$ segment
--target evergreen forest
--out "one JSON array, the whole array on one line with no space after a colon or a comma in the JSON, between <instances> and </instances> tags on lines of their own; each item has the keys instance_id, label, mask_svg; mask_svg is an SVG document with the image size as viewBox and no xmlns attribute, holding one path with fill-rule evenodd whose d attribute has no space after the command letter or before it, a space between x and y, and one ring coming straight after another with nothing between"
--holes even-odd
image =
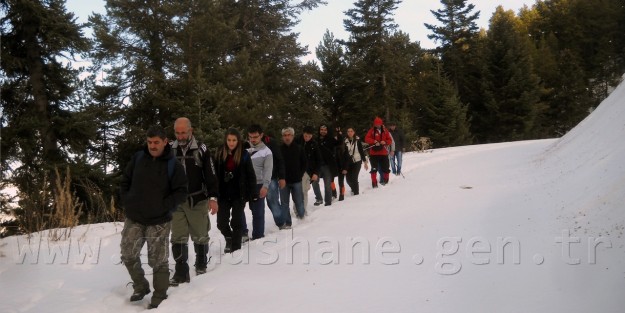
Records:
<instances>
[{"instance_id":1,"label":"evergreen forest","mask_svg":"<svg viewBox=\"0 0 625 313\"><path fill-rule=\"evenodd\" d=\"M298 34L293 31L301 15L326 4L323 0L106 0L106 14L91 14L86 24L78 23L75 14L67 10L65 0L0 0L1 129L0 162L2 177L0 189L15 188L18 195L0 194L0 211L16 218L2 221L5 235L122 219L117 193L120 172L145 141L145 130L152 125L162 125L173 136L173 121L184 115L192 120L195 135L212 149L222 144L224 131L231 126L243 130L253 123L261 124L269 136L279 137L281 129L291 125L299 136L304 126L325 124L343 128L354 127L362 138L376 116L396 122L411 141L423 136L431 138L437 148L454 146L561 137L589 114L622 79L625 68L625 2L621 0L540 0L515 12L500 6L493 12L479 12L468 0L440 0L439 9L430 11L438 23L424 25L437 48L425 50L394 22L400 0L356 0L344 15L343 26L350 36L338 39L328 30L315 48L315 61L302 62L307 50L298 41ZM492 14L487 28L479 28L475 22L481 14Z\"/></svg>"}]
</instances>

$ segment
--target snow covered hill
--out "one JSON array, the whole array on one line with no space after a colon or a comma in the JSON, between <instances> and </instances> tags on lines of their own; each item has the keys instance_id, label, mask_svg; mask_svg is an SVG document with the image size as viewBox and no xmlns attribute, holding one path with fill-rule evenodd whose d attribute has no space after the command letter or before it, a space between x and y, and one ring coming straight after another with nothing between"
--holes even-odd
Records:
<instances>
[{"instance_id":1,"label":"snow covered hill","mask_svg":"<svg viewBox=\"0 0 625 313\"><path fill-rule=\"evenodd\" d=\"M625 249L623 242L625 223L625 144L625 86L621 85L585 121L561 139L472 146L436 150L432 153L404 155L404 177L393 177L389 185L373 190L366 173L361 173L360 180L365 192L328 207L310 207L309 217L289 231L278 231L267 212L266 238L247 244L241 254L225 255L220 254L223 237L216 231L214 216L211 234L211 271L169 291L169 298L157 309L163 312L531 312L623 312L625 305ZM136 303L128 302L131 291L128 274L119 262L120 223L81 226L74 230L72 239L64 242L48 242L45 236L4 238L0 243L0 312L136 312L145 310L150 297Z\"/></svg>"}]
</instances>

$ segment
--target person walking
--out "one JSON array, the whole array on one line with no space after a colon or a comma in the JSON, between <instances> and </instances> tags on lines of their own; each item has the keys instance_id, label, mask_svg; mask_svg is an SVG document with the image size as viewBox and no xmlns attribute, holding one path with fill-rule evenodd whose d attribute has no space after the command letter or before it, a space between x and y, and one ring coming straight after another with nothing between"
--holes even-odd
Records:
<instances>
[{"instance_id":1,"label":"person walking","mask_svg":"<svg viewBox=\"0 0 625 313\"><path fill-rule=\"evenodd\" d=\"M295 131L292 127L288 127L282 130L283 143L280 147L280 149L285 161L286 177L286 186L280 190L281 194L282 213L284 224L280 229L291 229L292 223L289 206L291 197L294 203L297 218L303 219L305 215L305 210L303 198L302 180L303 176L306 171L306 157L304 149L299 145L294 142Z\"/></svg>"},{"instance_id":2,"label":"person walking","mask_svg":"<svg viewBox=\"0 0 625 313\"><path fill-rule=\"evenodd\" d=\"M331 206L333 194L332 190L336 190L333 180L334 177L338 176L338 166L336 160L335 149L337 145L337 141L329 132L327 125L320 125L317 141L320 155L319 174L320 178L323 179L324 187L324 195L322 198L320 189L319 180L313 181L313 187L316 197L316 201L313 205L320 205L325 202L325 206Z\"/></svg>"},{"instance_id":3,"label":"person walking","mask_svg":"<svg viewBox=\"0 0 625 313\"><path fill-rule=\"evenodd\" d=\"M148 265L153 269L153 282L154 292L148 308L157 308L167 297L167 292L169 285L169 238L172 216L178 205L182 204L187 199L187 179L183 167L175 158L168 142L165 130L159 126L152 126L146 132L147 142L146 147L134 155L123 171L120 186L120 196L126 217L121 235L121 259L129 273L132 280L134 290L129 301L140 301L151 291L140 258L142 248L147 242L147 251Z\"/></svg>"},{"instance_id":4,"label":"person walking","mask_svg":"<svg viewBox=\"0 0 625 313\"><path fill-rule=\"evenodd\" d=\"M402 161L403 152L405 152L405 140L406 142L404 131L397 127L396 122L389 122L388 125L389 132L390 132L393 139L394 145L394 151L391 152L390 157L391 169L392 173L398 176L401 175Z\"/></svg>"},{"instance_id":5,"label":"person walking","mask_svg":"<svg viewBox=\"0 0 625 313\"><path fill-rule=\"evenodd\" d=\"M383 126L383 121L380 117L376 117L373 122L373 126L367 133L365 137L365 142L371 147L369 153L371 165L371 169L370 173L372 182L372 187L377 189L378 185L377 176L378 169L381 169L383 174L383 178L380 184L384 185L388 183L390 170L389 165L389 160L388 156L389 152L388 147L392 144L392 140L387 130Z\"/></svg>"},{"instance_id":6,"label":"person walking","mask_svg":"<svg viewBox=\"0 0 625 313\"><path fill-rule=\"evenodd\" d=\"M261 132L261 139L270 150L271 150L273 158L273 169L270 183L266 198L267 205L272 213L275 225L279 226L282 211L280 201L280 190L286 186L285 175L284 160L280 151L280 141Z\"/></svg>"},{"instance_id":7,"label":"person walking","mask_svg":"<svg viewBox=\"0 0 625 313\"><path fill-rule=\"evenodd\" d=\"M256 178L251 158L248 152L244 149L240 132L234 128L230 128L225 132L223 145L218 149L216 157L216 172L219 183L219 190L218 203L219 209L217 213L217 227L225 238L226 245L224 251L226 254L241 249L241 240L243 231L242 218L246 202L251 201L258 200L258 196L256 182Z\"/></svg>"},{"instance_id":8,"label":"person walking","mask_svg":"<svg viewBox=\"0 0 625 313\"><path fill-rule=\"evenodd\" d=\"M307 210L308 200L308 194L311 187L311 183L318 181L319 165L321 156L319 154L319 149L317 143L313 138L314 132L314 128L311 126L304 127L301 139L301 145L303 146L306 157L306 170L302 177L303 197L305 211ZM321 193L314 189L316 199L321 199ZM318 200L319 204L323 203L323 200Z\"/></svg>"},{"instance_id":9,"label":"person walking","mask_svg":"<svg viewBox=\"0 0 625 313\"><path fill-rule=\"evenodd\" d=\"M365 171L369 169L368 164L367 157L364 151L361 140L355 135L355 130L351 127L347 129L347 136L344 141L346 151L348 156L346 164L347 164L346 170L344 168L347 183L351 189L353 195L359 195L359 184L358 179L359 173L364 162Z\"/></svg>"},{"instance_id":10,"label":"person walking","mask_svg":"<svg viewBox=\"0 0 625 313\"><path fill-rule=\"evenodd\" d=\"M195 253L195 266L196 276L206 273L208 261L210 220L208 214L209 210L212 215L217 214L218 206L217 202L218 190L218 184L214 169L214 164L206 146L195 138L190 120L184 116L175 120L174 129L176 139L171 146L174 155L183 166L188 180L189 194L186 201L182 203L172 215L171 249L173 257L176 262L174 275L170 280L170 286L176 286L182 283L188 283L190 279L188 260L188 242L190 237L193 242Z\"/></svg>"},{"instance_id":11,"label":"person walking","mask_svg":"<svg viewBox=\"0 0 625 313\"><path fill-rule=\"evenodd\" d=\"M388 133L391 140L391 144L386 146L386 149L388 153L388 160L389 164L390 164L392 157L395 151L395 141L392 134L389 131ZM384 174L382 166L378 167L379 180L377 181L384 182L384 177ZM384 183L388 183L388 179L386 182ZM385 127L384 125L381 127Z\"/></svg>"},{"instance_id":12,"label":"person walking","mask_svg":"<svg viewBox=\"0 0 625 313\"><path fill-rule=\"evenodd\" d=\"M338 192L338 201L343 201L345 194L345 181L347 170L348 162L348 158L347 151L343 142L343 137L341 129L342 128L337 126L335 129L334 138L336 141L336 145L334 149L335 157L335 161L337 166L338 188L333 187L333 197L336 197L336 192Z\"/></svg>"},{"instance_id":13,"label":"person walking","mask_svg":"<svg viewBox=\"0 0 625 313\"><path fill-rule=\"evenodd\" d=\"M252 240L258 239L264 237L265 215L265 200L271 183L273 171L273 155L271 150L265 144L262 140L263 132L260 125L255 124L248 127L248 139L249 147L247 150L251 158L256 178L256 192L259 196L257 200L251 201L249 203L253 218L252 224L253 228L252 233ZM247 222L246 224L245 215L243 215L243 237L248 236Z\"/></svg>"}]
</instances>

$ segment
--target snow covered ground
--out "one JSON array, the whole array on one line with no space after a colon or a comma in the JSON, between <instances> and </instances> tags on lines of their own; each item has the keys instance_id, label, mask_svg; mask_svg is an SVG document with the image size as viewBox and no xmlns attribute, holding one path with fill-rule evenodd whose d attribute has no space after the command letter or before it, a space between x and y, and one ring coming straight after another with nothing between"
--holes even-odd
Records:
<instances>
[{"instance_id":1,"label":"snow covered ground","mask_svg":"<svg viewBox=\"0 0 625 313\"><path fill-rule=\"evenodd\" d=\"M625 88L622 84L580 125L561 139L437 149L430 153L408 153L404 159L405 178L393 177L389 185L373 190L366 173L360 173L363 193L327 207L310 207L306 221L295 223L292 231L278 231L267 210L266 238L246 245L241 253L226 256L220 253L223 240L212 217L210 273L197 277L193 276L191 282L169 290L169 298L157 309L163 312L577 312L623 312L625 307L625 248L623 244L625 192ZM45 236L4 238L0 242L0 312L136 312L145 310L151 294L142 301L130 303L129 276L119 260L120 224L111 223L78 227L73 230L71 240L50 243Z\"/></svg>"}]
</instances>

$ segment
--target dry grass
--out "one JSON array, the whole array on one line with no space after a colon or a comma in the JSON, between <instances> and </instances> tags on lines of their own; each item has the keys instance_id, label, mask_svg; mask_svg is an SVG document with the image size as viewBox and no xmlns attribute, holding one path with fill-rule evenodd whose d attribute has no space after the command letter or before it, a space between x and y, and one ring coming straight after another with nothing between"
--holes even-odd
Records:
<instances>
[{"instance_id":1,"label":"dry grass","mask_svg":"<svg viewBox=\"0 0 625 313\"><path fill-rule=\"evenodd\" d=\"M22 193L19 198L23 199L21 206L22 214L19 215L18 220L19 227L22 231L30 236L35 233L48 230L47 235L51 241L67 240L71 235L73 228L80 224L80 219L83 214L83 205L71 189L71 175L68 167L63 176L55 167L55 177L54 182L49 182L47 175L43 180L39 189L28 194Z\"/></svg>"},{"instance_id":2,"label":"dry grass","mask_svg":"<svg viewBox=\"0 0 625 313\"><path fill-rule=\"evenodd\" d=\"M54 200L53 205L53 211L49 218L51 229L48 234L51 240L57 241L69 238L74 227L79 224L82 213L83 205L71 190L71 177L69 168L66 169L64 177L59 173L58 169L55 168L56 179L55 179L53 191Z\"/></svg>"}]
</instances>

